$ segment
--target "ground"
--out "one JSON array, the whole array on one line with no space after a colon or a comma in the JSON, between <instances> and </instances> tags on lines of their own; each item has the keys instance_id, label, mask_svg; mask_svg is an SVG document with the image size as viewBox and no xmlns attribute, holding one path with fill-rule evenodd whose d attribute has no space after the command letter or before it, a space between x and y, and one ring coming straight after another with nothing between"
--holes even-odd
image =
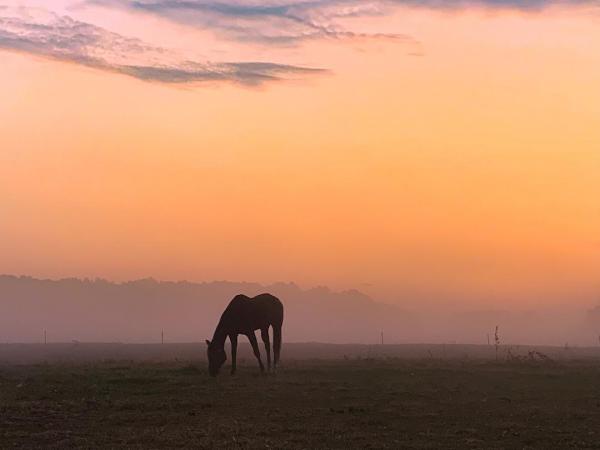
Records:
<instances>
[{"instance_id":1,"label":"ground","mask_svg":"<svg viewBox=\"0 0 600 450\"><path fill-rule=\"evenodd\" d=\"M348 358L333 360L288 360L278 373L261 376L251 360L247 360L233 378L226 370L218 379L208 378L203 361L140 362L136 361L75 362L28 365L0 364L0 448L287 448L600 448L600 364L595 361L484 360L462 359Z\"/></svg>"}]
</instances>

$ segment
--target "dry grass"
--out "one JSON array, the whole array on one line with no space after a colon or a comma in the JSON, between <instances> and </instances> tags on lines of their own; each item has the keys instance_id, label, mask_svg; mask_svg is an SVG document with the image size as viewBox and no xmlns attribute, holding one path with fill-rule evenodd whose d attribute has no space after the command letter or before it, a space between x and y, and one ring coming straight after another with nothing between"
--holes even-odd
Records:
<instances>
[{"instance_id":1,"label":"dry grass","mask_svg":"<svg viewBox=\"0 0 600 450\"><path fill-rule=\"evenodd\" d=\"M600 365L593 362L548 362L537 359L499 362L475 360L445 361L430 358L415 360L372 358L333 361L291 361L276 375L260 376L249 360L236 377L207 378L202 362L52 364L0 367L0 443L2 448L191 448L563 448L597 448L600 440Z\"/></svg>"}]
</instances>

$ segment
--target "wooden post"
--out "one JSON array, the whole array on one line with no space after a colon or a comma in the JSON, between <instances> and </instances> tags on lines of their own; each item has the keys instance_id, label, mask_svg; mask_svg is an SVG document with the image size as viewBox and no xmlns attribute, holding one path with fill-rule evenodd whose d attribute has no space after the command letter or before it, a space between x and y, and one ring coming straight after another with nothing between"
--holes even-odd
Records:
<instances>
[{"instance_id":1,"label":"wooden post","mask_svg":"<svg viewBox=\"0 0 600 450\"><path fill-rule=\"evenodd\" d=\"M164 344L164 330L161 330L161 344Z\"/></svg>"},{"instance_id":2,"label":"wooden post","mask_svg":"<svg viewBox=\"0 0 600 450\"><path fill-rule=\"evenodd\" d=\"M384 343L384 334L382 330L381 332L381 345L385 344Z\"/></svg>"},{"instance_id":3,"label":"wooden post","mask_svg":"<svg viewBox=\"0 0 600 450\"><path fill-rule=\"evenodd\" d=\"M44 344L48 343L47 342L47 333L45 329L44 330Z\"/></svg>"}]
</instances>

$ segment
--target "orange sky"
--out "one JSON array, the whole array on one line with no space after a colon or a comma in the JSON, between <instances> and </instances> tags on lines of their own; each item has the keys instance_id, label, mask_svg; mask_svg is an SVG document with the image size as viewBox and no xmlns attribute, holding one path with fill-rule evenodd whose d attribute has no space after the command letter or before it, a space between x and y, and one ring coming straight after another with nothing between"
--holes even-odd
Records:
<instances>
[{"instance_id":1,"label":"orange sky","mask_svg":"<svg viewBox=\"0 0 600 450\"><path fill-rule=\"evenodd\" d=\"M318 37L289 44L250 43L167 17L147 16L105 5L71 8L63 1L65 9L55 12L188 55L213 61L266 61L328 70L322 73L294 73L285 80L248 85L228 81L177 83L149 81L35 51L3 45L0 25L0 273L54 277L83 276L122 279L150 276L163 279L277 281L360 289L386 301L528 306L574 302L591 305L600 295L600 52L599 15L588 7L551 7L534 11L467 6L450 11L400 6L377 15L340 19L345 29L366 34L398 33L411 38L326 39Z\"/></svg>"}]
</instances>

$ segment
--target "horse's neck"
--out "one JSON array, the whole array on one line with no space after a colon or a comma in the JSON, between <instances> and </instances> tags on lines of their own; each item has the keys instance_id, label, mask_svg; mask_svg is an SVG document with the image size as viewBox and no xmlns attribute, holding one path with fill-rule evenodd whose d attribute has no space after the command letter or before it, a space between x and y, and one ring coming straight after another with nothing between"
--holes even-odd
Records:
<instances>
[{"instance_id":1,"label":"horse's neck","mask_svg":"<svg viewBox=\"0 0 600 450\"><path fill-rule=\"evenodd\" d=\"M224 347L225 341L228 335L227 331L221 322L220 322L217 327L213 336L212 343L217 346L220 347Z\"/></svg>"}]
</instances>

